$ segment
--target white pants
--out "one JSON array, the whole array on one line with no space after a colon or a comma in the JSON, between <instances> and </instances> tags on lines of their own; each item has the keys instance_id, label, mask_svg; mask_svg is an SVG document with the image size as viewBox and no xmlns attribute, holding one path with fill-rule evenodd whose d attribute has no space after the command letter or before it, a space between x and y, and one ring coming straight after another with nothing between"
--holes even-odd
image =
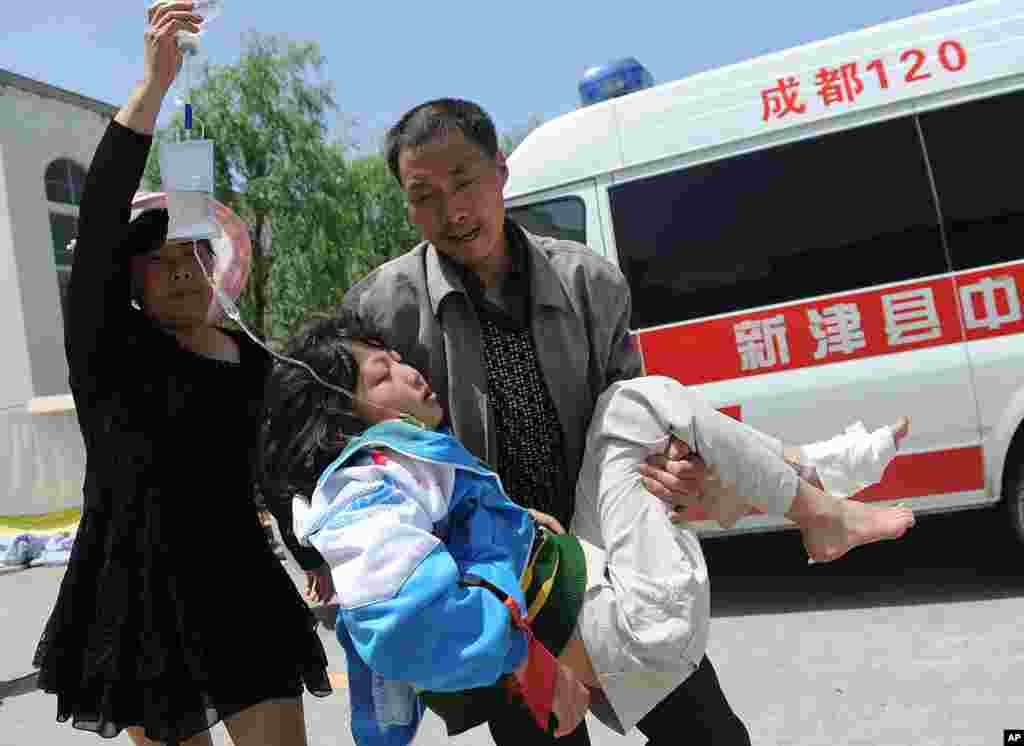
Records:
<instances>
[{"instance_id":1,"label":"white pants","mask_svg":"<svg viewBox=\"0 0 1024 746\"><path fill-rule=\"evenodd\" d=\"M793 467L784 461L782 442L716 411L673 378L646 377L615 383L599 398L587 437L585 455L577 486L572 532L582 541L587 561L587 587L578 627L609 707L594 712L617 732L626 732L691 674L705 655L710 619L710 585L705 560L697 537L686 525L672 526L660 501L645 489L638 469L651 454L663 453L674 435L702 457L710 472L701 502L711 518L728 527L753 506L781 516L788 512L797 493L799 477ZM849 438L803 450L818 459L848 450ZM830 463L839 475L858 460L839 458Z\"/></svg>"},{"instance_id":2,"label":"white pants","mask_svg":"<svg viewBox=\"0 0 1024 746\"><path fill-rule=\"evenodd\" d=\"M712 408L678 381L667 377L649 376L613 384L598 402L588 438L587 457L594 466L592 474L616 472L621 469L635 469L638 463L653 454L665 451L672 436L686 443L693 453L699 454L709 469L701 502L710 517L728 528L753 505L772 514L784 515L790 508L798 487L798 474L783 458L783 443Z\"/></svg>"},{"instance_id":3,"label":"white pants","mask_svg":"<svg viewBox=\"0 0 1024 746\"><path fill-rule=\"evenodd\" d=\"M771 514L786 515L797 492L798 480L794 467L783 460L783 442L715 410L679 382L667 377L651 376L614 384L598 403L587 445L605 449L613 442L610 453L616 453L624 445L638 447L648 455L667 448L670 436L676 437L702 458L709 470L700 502L711 518L728 529L753 506ZM881 480L883 471L895 455L896 445L889 427L870 433L858 422L844 434L827 441L800 446L800 461L815 467L826 492L845 497ZM616 468L613 461L597 469Z\"/></svg>"}]
</instances>

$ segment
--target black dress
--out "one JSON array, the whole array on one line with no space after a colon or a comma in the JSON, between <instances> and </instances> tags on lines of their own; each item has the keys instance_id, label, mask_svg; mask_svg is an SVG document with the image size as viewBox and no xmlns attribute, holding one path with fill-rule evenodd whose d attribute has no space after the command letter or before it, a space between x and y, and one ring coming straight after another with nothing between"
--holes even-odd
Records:
<instances>
[{"instance_id":1,"label":"black dress","mask_svg":"<svg viewBox=\"0 0 1024 746\"><path fill-rule=\"evenodd\" d=\"M71 283L66 343L71 384L87 454L83 515L57 601L35 654L40 688L58 695L57 720L111 738L128 726L144 726L147 738L160 741L183 740L248 707L268 699L300 696L304 687L317 697L330 694L326 658L312 615L266 539L253 503L253 469L270 356L239 334L240 364L228 363L193 354L131 307L129 257L139 249L129 225L130 201L139 184L152 139L112 122L95 154L83 195Z\"/></svg>"}]
</instances>

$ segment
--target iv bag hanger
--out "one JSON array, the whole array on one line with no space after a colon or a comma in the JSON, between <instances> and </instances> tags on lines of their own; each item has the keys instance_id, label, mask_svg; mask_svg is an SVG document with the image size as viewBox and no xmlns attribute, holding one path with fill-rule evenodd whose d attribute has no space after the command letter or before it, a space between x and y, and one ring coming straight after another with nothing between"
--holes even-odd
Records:
<instances>
[{"instance_id":1,"label":"iv bag hanger","mask_svg":"<svg viewBox=\"0 0 1024 746\"><path fill-rule=\"evenodd\" d=\"M174 239L212 239L220 234L213 210L214 174L214 143L206 139L204 123L193 114L192 91L200 46L200 38L205 32L209 23L222 11L224 0L194 0L193 11L202 18L198 33L178 31L176 36L177 46L183 56L174 82L177 104L184 107L184 132L178 132L177 138L162 145L159 152L161 176L169 218L168 237ZM194 118L199 125L200 139L192 138Z\"/></svg>"},{"instance_id":2,"label":"iv bag hanger","mask_svg":"<svg viewBox=\"0 0 1024 746\"><path fill-rule=\"evenodd\" d=\"M195 63L195 51L184 53L175 85L181 89L175 103L183 107L184 127L176 132L179 140L188 139L193 131L193 123L198 124L200 129L200 139L205 139L205 126L202 120L194 114L191 98L192 90L192 68ZM179 40L179 49L181 44Z\"/></svg>"}]
</instances>

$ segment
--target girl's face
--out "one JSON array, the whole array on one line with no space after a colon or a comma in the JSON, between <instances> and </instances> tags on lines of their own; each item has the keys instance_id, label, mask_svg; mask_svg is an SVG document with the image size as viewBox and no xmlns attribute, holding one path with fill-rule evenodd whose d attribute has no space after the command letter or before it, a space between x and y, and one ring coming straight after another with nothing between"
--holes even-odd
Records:
<instances>
[{"instance_id":1,"label":"girl's face","mask_svg":"<svg viewBox=\"0 0 1024 746\"><path fill-rule=\"evenodd\" d=\"M137 257L133 262L136 286L141 292L141 304L146 314L164 326L177 329L193 327L205 324L212 294L212 290L206 280L194 254L194 243L190 241L168 241L158 250ZM213 272L213 252L208 242L202 241L198 243L198 254L206 264L206 271Z\"/></svg>"},{"instance_id":2,"label":"girl's face","mask_svg":"<svg viewBox=\"0 0 1024 746\"><path fill-rule=\"evenodd\" d=\"M414 416L430 428L436 427L443 420L443 410L430 386L416 369L402 362L399 353L359 342L352 342L350 348L356 360L359 370L353 405L356 414L368 424L374 424L406 414Z\"/></svg>"}]
</instances>

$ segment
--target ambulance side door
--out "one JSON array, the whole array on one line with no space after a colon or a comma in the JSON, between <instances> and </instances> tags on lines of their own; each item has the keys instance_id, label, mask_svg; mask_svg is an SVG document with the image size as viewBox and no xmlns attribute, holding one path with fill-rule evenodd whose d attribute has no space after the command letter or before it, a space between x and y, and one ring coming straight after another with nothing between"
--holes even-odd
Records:
<instances>
[{"instance_id":1,"label":"ambulance side door","mask_svg":"<svg viewBox=\"0 0 1024 746\"><path fill-rule=\"evenodd\" d=\"M977 415L957 304L921 143L912 115L810 137L633 179L622 173L608 191L615 249L633 291L634 314L648 373L669 375L695 387L712 405L728 409L747 423L794 443L830 438L858 420L874 429L905 413L912 418L911 437L882 485L860 495L865 499L914 499L918 507L939 510L981 488L982 474Z\"/></svg>"},{"instance_id":2,"label":"ambulance side door","mask_svg":"<svg viewBox=\"0 0 1024 746\"><path fill-rule=\"evenodd\" d=\"M1020 179L1024 169L1024 151L1020 147L1021 124L1024 120L1024 92L1020 90L922 114L920 121L935 179L951 254L980 419L980 428L994 479L1002 476L1002 458L1022 414L1011 403L1022 398L1024 390L1024 194ZM994 489L988 498L998 500L999 492Z\"/></svg>"}]
</instances>

